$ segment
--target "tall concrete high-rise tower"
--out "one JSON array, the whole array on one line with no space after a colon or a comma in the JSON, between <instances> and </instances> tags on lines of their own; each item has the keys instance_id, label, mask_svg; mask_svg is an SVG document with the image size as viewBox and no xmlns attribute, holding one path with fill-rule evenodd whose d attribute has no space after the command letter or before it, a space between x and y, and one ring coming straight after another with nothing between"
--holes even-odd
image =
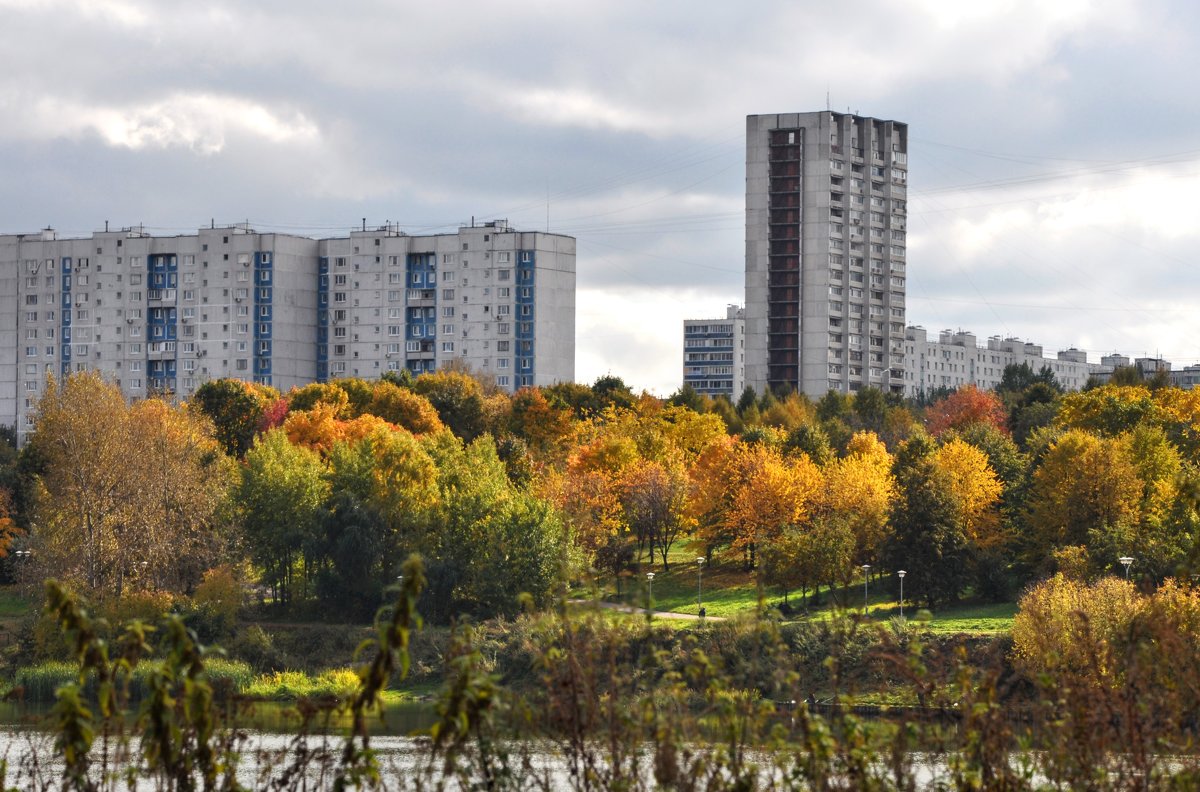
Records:
<instances>
[{"instance_id":1,"label":"tall concrete high-rise tower","mask_svg":"<svg viewBox=\"0 0 1200 792\"><path fill-rule=\"evenodd\" d=\"M821 110L808 113L754 115L747 118L746 225L746 383L760 392L767 388L791 388L817 398L831 389L850 393L869 386L901 393L904 388L903 356L905 331L907 124Z\"/></svg>"}]
</instances>

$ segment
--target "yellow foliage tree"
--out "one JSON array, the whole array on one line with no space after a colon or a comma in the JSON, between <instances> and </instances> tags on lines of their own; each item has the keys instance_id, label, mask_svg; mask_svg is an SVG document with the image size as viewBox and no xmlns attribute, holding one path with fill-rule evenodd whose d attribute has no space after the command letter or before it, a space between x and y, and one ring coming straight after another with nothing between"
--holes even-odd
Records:
<instances>
[{"instance_id":1,"label":"yellow foliage tree","mask_svg":"<svg viewBox=\"0 0 1200 792\"><path fill-rule=\"evenodd\" d=\"M967 538L978 547L988 549L1003 544L1005 537L1001 534L998 507L1003 485L990 466L987 456L978 448L956 438L942 446L934 453L934 463L948 474L950 485L960 512L960 520Z\"/></svg>"},{"instance_id":2,"label":"yellow foliage tree","mask_svg":"<svg viewBox=\"0 0 1200 792\"><path fill-rule=\"evenodd\" d=\"M776 450L760 444L740 444L735 454L734 468L735 478L726 485L734 487L726 520L733 535L732 549L749 551L752 559L754 544L777 537L785 527L801 525L807 522L820 494L823 482L821 470L804 455L785 459Z\"/></svg>"},{"instance_id":3,"label":"yellow foliage tree","mask_svg":"<svg viewBox=\"0 0 1200 792\"><path fill-rule=\"evenodd\" d=\"M444 428L436 410L428 399L410 390L385 381L380 381L374 385L370 401L365 412L419 435L437 432Z\"/></svg>"},{"instance_id":4,"label":"yellow foliage tree","mask_svg":"<svg viewBox=\"0 0 1200 792\"><path fill-rule=\"evenodd\" d=\"M1035 540L1033 551L1038 558L1048 558L1056 547L1087 544L1089 529L1130 524L1137 522L1143 486L1130 454L1128 438L1103 438L1081 430L1072 430L1065 433L1051 444L1044 454L1040 465L1034 473L1029 502L1029 521Z\"/></svg>"},{"instance_id":5,"label":"yellow foliage tree","mask_svg":"<svg viewBox=\"0 0 1200 792\"><path fill-rule=\"evenodd\" d=\"M892 457L878 437L872 432L858 432L853 435L847 446L847 455L828 464L825 469L825 487L822 497L822 511L831 522L849 527L855 539L855 561L859 564L876 561L887 535L890 511L896 495L896 483L891 471Z\"/></svg>"}]
</instances>

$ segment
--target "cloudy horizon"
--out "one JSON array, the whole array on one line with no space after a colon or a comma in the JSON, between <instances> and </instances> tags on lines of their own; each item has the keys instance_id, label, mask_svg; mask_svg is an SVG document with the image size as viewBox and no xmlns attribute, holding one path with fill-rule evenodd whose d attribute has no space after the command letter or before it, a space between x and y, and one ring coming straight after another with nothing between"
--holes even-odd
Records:
<instances>
[{"instance_id":1,"label":"cloudy horizon","mask_svg":"<svg viewBox=\"0 0 1200 792\"><path fill-rule=\"evenodd\" d=\"M608 372L664 396L681 382L682 319L723 316L726 305L743 301L745 115L833 108L909 124L908 323L1033 340L1051 353L1074 345L1095 361L1108 352L1166 357L1178 367L1200 361L1200 314L1193 305L1200 278L1190 266L1200 235L1194 219L1200 185L1199 103L1184 76L1196 72L1200 9L1176 0L909 2L703 4L675 2L409 4L376 0L332 5L304 0L180 5L148 0L0 0L3 74L0 85L0 171L9 187L0 198L0 233L53 227L64 237L141 224L154 233L189 232L206 225L247 222L258 230L332 237L360 225L398 224L409 233L445 232L467 222L506 218L515 228L571 234L578 239L576 379L587 383Z\"/></svg>"}]
</instances>

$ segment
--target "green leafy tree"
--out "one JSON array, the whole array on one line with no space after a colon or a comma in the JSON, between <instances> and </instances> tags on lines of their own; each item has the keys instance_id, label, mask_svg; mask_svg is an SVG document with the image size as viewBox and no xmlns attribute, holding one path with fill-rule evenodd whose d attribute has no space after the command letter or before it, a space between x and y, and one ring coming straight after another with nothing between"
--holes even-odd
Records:
<instances>
[{"instance_id":1,"label":"green leafy tree","mask_svg":"<svg viewBox=\"0 0 1200 792\"><path fill-rule=\"evenodd\" d=\"M205 382L194 393L191 401L214 425L217 439L227 454L236 458L242 458L249 449L262 422L266 409L277 401L281 395L275 389L251 384L240 380L226 378Z\"/></svg>"},{"instance_id":2,"label":"green leafy tree","mask_svg":"<svg viewBox=\"0 0 1200 792\"><path fill-rule=\"evenodd\" d=\"M630 408L635 405L637 398L621 378L615 375L604 375L596 379L591 388L595 399L595 409L599 411L609 407Z\"/></svg>"},{"instance_id":3,"label":"green leafy tree","mask_svg":"<svg viewBox=\"0 0 1200 792\"><path fill-rule=\"evenodd\" d=\"M546 602L552 581L557 579L563 546L563 528L557 514L548 504L529 494L515 490L489 436L465 446L457 442L440 442L432 452L439 464L436 480L439 496L429 536L428 567L429 587L420 607L430 620L440 624L462 615L483 619L498 614L514 614L520 609L520 594L529 593L537 603Z\"/></svg>"},{"instance_id":4,"label":"green leafy tree","mask_svg":"<svg viewBox=\"0 0 1200 792\"><path fill-rule=\"evenodd\" d=\"M419 375L414 386L415 392L427 398L437 411L442 422L457 436L465 442L471 442L485 430L483 391L479 382L463 372L441 371Z\"/></svg>"},{"instance_id":5,"label":"green leafy tree","mask_svg":"<svg viewBox=\"0 0 1200 792\"><path fill-rule=\"evenodd\" d=\"M263 580L273 588L277 601L286 602L294 597L297 571L305 581L310 570L305 565L305 549L316 546L325 501L330 490L321 461L317 454L303 447L291 444L282 428L263 434L247 454L236 498L251 559L262 570Z\"/></svg>"},{"instance_id":6,"label":"green leafy tree","mask_svg":"<svg viewBox=\"0 0 1200 792\"><path fill-rule=\"evenodd\" d=\"M959 597L971 580L971 548L961 520L962 508L956 497L954 483L949 473L936 463L931 454L898 464L897 478L899 495L892 519L893 530L885 545L883 561L886 568L907 570L906 593L917 601L922 600L931 608Z\"/></svg>"}]
</instances>

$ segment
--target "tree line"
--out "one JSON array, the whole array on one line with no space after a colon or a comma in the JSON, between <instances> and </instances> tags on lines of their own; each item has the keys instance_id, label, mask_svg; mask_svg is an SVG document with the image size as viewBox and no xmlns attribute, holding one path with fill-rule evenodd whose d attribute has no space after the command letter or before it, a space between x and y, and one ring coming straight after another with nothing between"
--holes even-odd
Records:
<instances>
[{"instance_id":1,"label":"tree line","mask_svg":"<svg viewBox=\"0 0 1200 792\"><path fill-rule=\"evenodd\" d=\"M221 568L258 585L262 598L296 608L313 604L359 618L373 613L413 552L426 558L425 617L441 623L461 615L483 618L549 602L556 585L595 572L618 579L648 567L669 568L673 549L688 544L712 563L739 564L782 595L844 590L865 568L878 575L907 570L905 594L932 607L971 592L983 598L1006 599L1028 583L1062 572L1077 579L1115 572L1119 556L1133 556L1141 579L1157 582L1171 576L1193 551L1200 424L1200 395L1155 382L1125 381L1064 394L1049 372L1013 366L995 393L969 386L916 401L870 389L812 399L793 393L709 399L684 388L666 399L634 393L617 377L505 393L465 371L336 380L281 392L230 378L206 383L184 404L154 397L129 403L96 373L76 373L46 387L28 444L0 459L1 523L8 572L32 579L54 576L101 597L146 590L192 593L210 570Z\"/></svg>"}]
</instances>

